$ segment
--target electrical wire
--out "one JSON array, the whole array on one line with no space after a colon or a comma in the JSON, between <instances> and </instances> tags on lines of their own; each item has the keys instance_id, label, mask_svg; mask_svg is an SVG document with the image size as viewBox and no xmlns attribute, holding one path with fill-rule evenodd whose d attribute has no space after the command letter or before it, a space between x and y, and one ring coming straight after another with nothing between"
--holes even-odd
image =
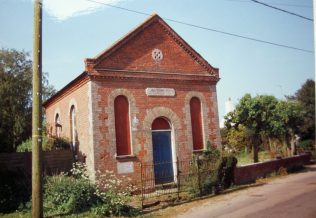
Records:
<instances>
[{"instance_id":1,"label":"electrical wire","mask_svg":"<svg viewBox=\"0 0 316 218\"><path fill-rule=\"evenodd\" d=\"M313 7L309 5L293 4L281 3L269 2L265 1L265 3L272 5L278 5L290 7L294 7L307 8L311 8ZM250 0L225 0L227 1L236 2L240 2L249 3L252 1Z\"/></svg>"},{"instance_id":2,"label":"electrical wire","mask_svg":"<svg viewBox=\"0 0 316 218\"><path fill-rule=\"evenodd\" d=\"M271 45L299 51L310 53L314 53L314 51L300 48L288 45L273 42L259 39L251 37L241 35L229 32L211 28L201 26L176 20L170 18L162 17L165 21L166 20L176 23L188 26L205 30L234 37L236 37L248 40L257 42ZM143 15L150 16L151 14L126 8L102 2L101 2L94 0L85 0L87 1L99 4L102 4L110 7L119 9Z\"/></svg>"},{"instance_id":3,"label":"electrical wire","mask_svg":"<svg viewBox=\"0 0 316 218\"><path fill-rule=\"evenodd\" d=\"M305 19L311 21L313 21L313 19L297 14L283 9L270 5L266 3L255 0L249 0L252 2L263 5L264 6L277 10L291 15L296 16L300 18Z\"/></svg>"}]
</instances>

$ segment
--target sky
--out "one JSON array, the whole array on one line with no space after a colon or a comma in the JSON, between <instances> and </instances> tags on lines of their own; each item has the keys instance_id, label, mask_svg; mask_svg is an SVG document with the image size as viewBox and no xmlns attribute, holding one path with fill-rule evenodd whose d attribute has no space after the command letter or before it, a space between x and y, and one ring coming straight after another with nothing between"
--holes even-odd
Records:
<instances>
[{"instance_id":1,"label":"sky","mask_svg":"<svg viewBox=\"0 0 316 218\"><path fill-rule=\"evenodd\" d=\"M309 51L314 51L313 36L313 22L309 20L273 9L254 2L250 0L95 0L95 1L149 14L157 13L192 47L214 67L219 68L220 80L217 85L217 95L220 121L225 113L225 102L230 98L234 105L247 93L254 95L269 94L283 100L285 95L293 95L307 79L314 79L314 53L291 49L253 41L216 32L177 23L165 19L171 19L207 28L298 48ZM58 91L84 71L84 59L94 57L148 18L148 15L139 14L93 2L89 0L43 0L43 71L49 73L49 81ZM34 9L32 0L0 0L0 48L12 48L32 53L33 43L33 13ZM265 3L309 18L313 18L312 0L260 0Z\"/></svg>"}]
</instances>

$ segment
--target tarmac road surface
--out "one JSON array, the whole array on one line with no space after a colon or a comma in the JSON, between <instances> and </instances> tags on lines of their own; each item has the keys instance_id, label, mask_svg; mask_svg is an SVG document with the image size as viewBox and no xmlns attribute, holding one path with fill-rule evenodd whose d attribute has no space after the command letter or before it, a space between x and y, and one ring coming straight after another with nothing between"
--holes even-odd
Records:
<instances>
[{"instance_id":1,"label":"tarmac road surface","mask_svg":"<svg viewBox=\"0 0 316 218\"><path fill-rule=\"evenodd\" d=\"M262 186L250 188L245 190L225 194L216 198L212 198L208 201L200 206L195 207L190 209L184 213L177 216L179 218L232 218L239 218L243 217L250 218L316 218L316 165L309 165L307 171L289 175L273 180Z\"/></svg>"}]
</instances>

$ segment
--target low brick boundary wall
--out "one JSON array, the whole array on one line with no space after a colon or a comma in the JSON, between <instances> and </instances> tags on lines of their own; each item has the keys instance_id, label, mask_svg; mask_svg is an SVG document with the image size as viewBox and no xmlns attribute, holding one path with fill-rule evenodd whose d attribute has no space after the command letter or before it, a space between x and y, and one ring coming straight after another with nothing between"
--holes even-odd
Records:
<instances>
[{"instance_id":1,"label":"low brick boundary wall","mask_svg":"<svg viewBox=\"0 0 316 218\"><path fill-rule=\"evenodd\" d=\"M43 152L43 171L46 175L50 175L55 174L61 172L68 172L72 167L73 159L72 150L56 150L54 151L47 151ZM18 152L16 153L0 153L0 171L5 171L5 170L17 172L22 172L26 175L30 177L32 168L32 152Z\"/></svg>"},{"instance_id":2,"label":"low brick boundary wall","mask_svg":"<svg viewBox=\"0 0 316 218\"><path fill-rule=\"evenodd\" d=\"M234 171L234 176L235 184L239 185L240 184L244 184L248 183L255 182L257 178L267 177L266 176L271 173L278 171L280 167L283 167L287 169L287 170L291 170L302 167L304 165L309 163L310 161L310 154L302 154L304 155L300 155L287 158L273 160L264 162L251 164L242 166L236 167Z\"/></svg>"}]
</instances>

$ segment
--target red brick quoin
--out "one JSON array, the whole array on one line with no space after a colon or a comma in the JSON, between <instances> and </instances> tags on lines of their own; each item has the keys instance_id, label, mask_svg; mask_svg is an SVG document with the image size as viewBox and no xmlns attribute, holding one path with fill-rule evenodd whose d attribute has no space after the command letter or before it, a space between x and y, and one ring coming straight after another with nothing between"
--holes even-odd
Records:
<instances>
[{"instance_id":1,"label":"red brick quoin","mask_svg":"<svg viewBox=\"0 0 316 218\"><path fill-rule=\"evenodd\" d=\"M213 67L186 43L168 24L155 14L99 55L85 60L85 71L62 89L54 96L44 103L46 114L49 134L54 135L58 132L61 136L72 140L73 151L79 160L85 161L92 176L97 171L113 170L117 175L126 175L135 179L139 178L139 163L154 163L154 151L153 132L166 131L170 136L171 161L190 159L195 152L200 152L206 148L207 141L220 148L220 140L217 101L216 85L219 80L219 74L218 69ZM173 169L174 174L178 171Z\"/></svg>"}]
</instances>

